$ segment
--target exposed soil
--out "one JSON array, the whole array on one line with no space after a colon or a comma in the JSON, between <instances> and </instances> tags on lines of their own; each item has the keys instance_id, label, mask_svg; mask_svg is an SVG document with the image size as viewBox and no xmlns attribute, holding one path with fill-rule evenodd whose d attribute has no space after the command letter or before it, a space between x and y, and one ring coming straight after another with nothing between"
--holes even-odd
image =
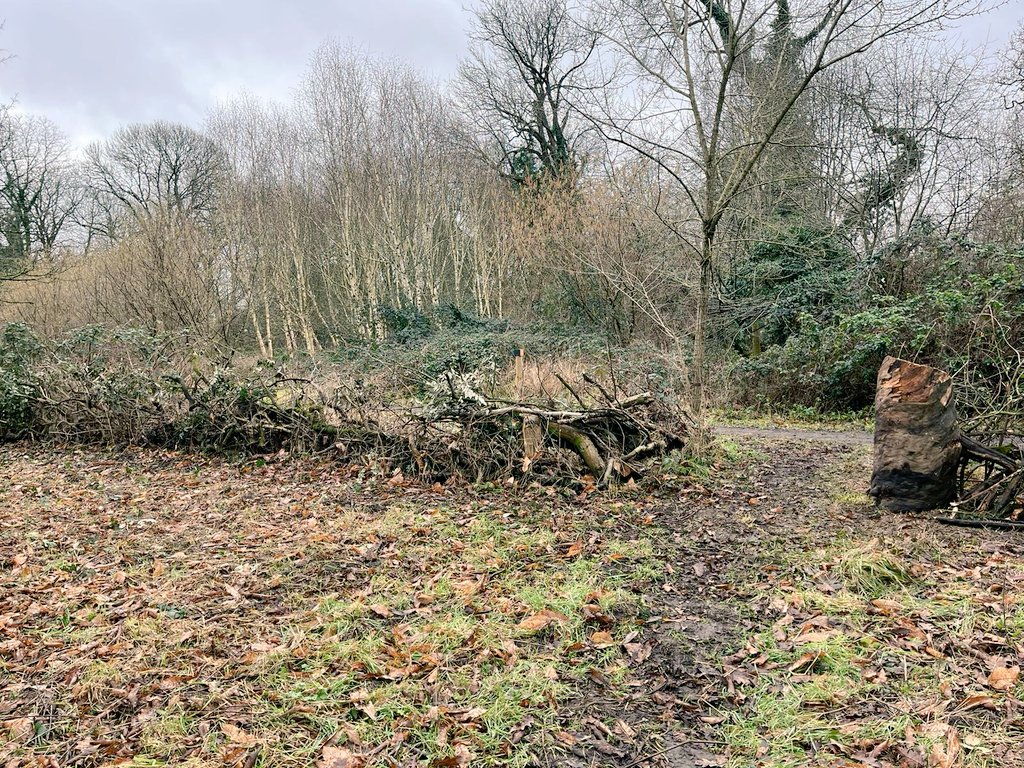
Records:
<instances>
[{"instance_id":1,"label":"exposed soil","mask_svg":"<svg viewBox=\"0 0 1024 768\"><path fill-rule=\"evenodd\" d=\"M732 427L717 427L716 432L755 451L754 456L733 466L722 467L708 487L696 487L674 500L664 500L657 522L670 532L661 555L674 565L674 578L667 587L650 593L655 645L635 688L625 700L606 699L596 690L575 703L574 710L607 720L622 716L638 730L654 720L665 726L650 739L618 754L578 745L571 765L645 766L696 768L726 764L726 750L718 724L746 698L730 682L730 653L743 645L745 638L772 625L761 584L776 570L780 554L817 553L840 537L866 542L897 539L905 549L927 558L945 553L961 568L969 571L991 556L1015 558L1017 579L1023 577L1024 534L946 528L925 517L876 510L866 495L870 477L872 436L869 432ZM1024 750L1007 749L998 765L1024 766ZM892 765L884 762L842 763L842 765ZM591 734L600 741L599 728Z\"/></svg>"}]
</instances>

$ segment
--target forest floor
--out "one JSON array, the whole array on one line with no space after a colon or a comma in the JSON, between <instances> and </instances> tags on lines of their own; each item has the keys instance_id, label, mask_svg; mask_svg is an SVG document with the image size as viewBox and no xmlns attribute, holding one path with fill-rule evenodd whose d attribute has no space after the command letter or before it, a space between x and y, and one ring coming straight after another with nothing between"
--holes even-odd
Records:
<instances>
[{"instance_id":1,"label":"forest floor","mask_svg":"<svg viewBox=\"0 0 1024 768\"><path fill-rule=\"evenodd\" d=\"M1019 667L1024 659L1024 535L1014 532L949 529L921 518L876 511L865 498L871 447L864 434L732 427L725 434L716 464L668 467L669 488L580 494L544 489L432 487L312 459L233 461L154 451L51 450L27 445L0 446L0 765L15 766L460 766L513 765L651 767L916 766L1024 766L1024 709Z\"/></svg>"}]
</instances>

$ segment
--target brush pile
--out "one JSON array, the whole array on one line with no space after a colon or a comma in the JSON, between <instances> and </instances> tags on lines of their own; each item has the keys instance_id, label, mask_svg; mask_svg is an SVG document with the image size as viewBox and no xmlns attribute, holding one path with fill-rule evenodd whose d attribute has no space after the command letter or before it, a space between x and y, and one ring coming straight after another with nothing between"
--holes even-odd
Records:
<instances>
[{"instance_id":1,"label":"brush pile","mask_svg":"<svg viewBox=\"0 0 1024 768\"><path fill-rule=\"evenodd\" d=\"M694 422L679 408L647 391L628 394L613 393L588 374L576 385L564 384L575 401L572 405L491 399L481 394L467 377L446 372L435 388L434 398L426 410L392 414L407 423L400 433L409 434L410 455L419 473L444 476L457 475L476 480L521 476L553 480L587 478L598 486L642 476L670 452L685 449L694 432Z\"/></svg>"},{"instance_id":2,"label":"brush pile","mask_svg":"<svg viewBox=\"0 0 1024 768\"><path fill-rule=\"evenodd\" d=\"M614 377L606 384L586 372L569 380L559 375L559 387L533 398L508 399L494 372L455 366L405 387L399 370L367 382L346 368L319 361L289 368L270 360L213 364L177 344L139 332L91 327L52 344L39 342L24 329L9 326L0 341L0 441L30 439L69 444L145 445L247 454L290 452L334 452L347 462L366 465L374 471L419 476L436 482L456 478L479 482L513 480L604 485L640 477L670 452L688 447L694 424L670 397L639 386L621 387Z\"/></svg>"}]
</instances>

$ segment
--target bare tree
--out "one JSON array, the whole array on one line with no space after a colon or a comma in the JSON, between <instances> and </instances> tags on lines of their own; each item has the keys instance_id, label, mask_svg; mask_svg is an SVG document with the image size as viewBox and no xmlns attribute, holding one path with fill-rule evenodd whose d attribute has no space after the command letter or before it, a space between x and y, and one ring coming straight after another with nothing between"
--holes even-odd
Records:
<instances>
[{"instance_id":1,"label":"bare tree","mask_svg":"<svg viewBox=\"0 0 1024 768\"><path fill-rule=\"evenodd\" d=\"M10 212L0 209L0 283L21 277L27 272L27 266L21 257L16 237L13 248L8 233L14 226ZM0 157L6 157L10 150L14 135L10 124L11 116L11 104L4 103L0 105ZM0 65L10 59L10 54L4 49L0 49ZM0 21L0 32L5 24Z\"/></svg>"},{"instance_id":2,"label":"bare tree","mask_svg":"<svg viewBox=\"0 0 1024 768\"><path fill-rule=\"evenodd\" d=\"M218 181L222 178L224 163L220 148L202 133L183 125L161 122L138 124L121 129L107 141L91 145L86 152L87 183L95 207L89 224L92 231L113 236L124 226L139 226L156 214L171 213L195 220L207 217L214 209Z\"/></svg>"},{"instance_id":3,"label":"bare tree","mask_svg":"<svg viewBox=\"0 0 1024 768\"><path fill-rule=\"evenodd\" d=\"M1002 85L1006 86L1009 90L1007 101L1009 106L1024 107L1024 23L1021 23L1014 32L1003 56L1002 66L999 80Z\"/></svg>"},{"instance_id":4,"label":"bare tree","mask_svg":"<svg viewBox=\"0 0 1024 768\"><path fill-rule=\"evenodd\" d=\"M499 167L504 174L519 182L543 174L559 177L578 169L583 124L573 106L573 94L585 88L585 68L596 47L597 35L581 26L573 17L567 0L485 0L474 12L468 57L460 67L460 90L465 109L485 131L490 144L497 148Z\"/></svg>"},{"instance_id":5,"label":"bare tree","mask_svg":"<svg viewBox=\"0 0 1024 768\"><path fill-rule=\"evenodd\" d=\"M823 74L840 63L863 54L879 42L967 14L978 6L950 0L903 0L895 3L878 0L808 0L802 3L779 0L632 0L605 4L601 34L616 56L629 66L630 79L595 110L595 121L608 137L658 164L686 207L662 215L697 264L691 378L693 406L700 412L705 402L708 315L720 224L745 193L767 181L759 176L781 141L788 144L792 121L799 116L801 101ZM747 133L739 142L730 122L737 109L750 110Z\"/></svg>"},{"instance_id":6,"label":"bare tree","mask_svg":"<svg viewBox=\"0 0 1024 768\"><path fill-rule=\"evenodd\" d=\"M218 239L213 220L225 166L222 150L207 136L186 126L159 122L123 128L106 141L86 149L85 172L86 203L80 220L90 235L87 249L98 248L91 265L96 303L110 321L137 323L158 331L186 328L197 330L207 338L226 339L238 308L232 304L232 295L223 262L223 243Z\"/></svg>"},{"instance_id":7,"label":"bare tree","mask_svg":"<svg viewBox=\"0 0 1024 768\"><path fill-rule=\"evenodd\" d=\"M0 213L2 230L10 260L26 264L51 253L66 232L81 200L81 190L66 137L54 124L44 118L26 115L9 115L0 129L4 135L0 149Z\"/></svg>"},{"instance_id":8,"label":"bare tree","mask_svg":"<svg viewBox=\"0 0 1024 768\"><path fill-rule=\"evenodd\" d=\"M837 86L839 109L846 111L846 133L828 153L834 158L845 159L847 165L830 179L835 205L834 215L863 253L872 254L884 241L902 237L914 228L925 225L948 232L957 226L965 227L978 203L974 197L984 184L980 160L987 131L983 121L986 97L977 84L984 82L977 63L954 51L939 51L924 42L891 40L877 47L871 60L846 67Z\"/></svg>"},{"instance_id":9,"label":"bare tree","mask_svg":"<svg viewBox=\"0 0 1024 768\"><path fill-rule=\"evenodd\" d=\"M989 183L983 191L984 199L973 233L982 239L1017 248L1024 239L1024 148L1024 22L1013 33L1006 48L1001 54L997 75L997 83L1000 88L998 118L993 120L988 132L990 137L998 137L998 142L989 142L990 152L995 168Z\"/></svg>"}]
</instances>

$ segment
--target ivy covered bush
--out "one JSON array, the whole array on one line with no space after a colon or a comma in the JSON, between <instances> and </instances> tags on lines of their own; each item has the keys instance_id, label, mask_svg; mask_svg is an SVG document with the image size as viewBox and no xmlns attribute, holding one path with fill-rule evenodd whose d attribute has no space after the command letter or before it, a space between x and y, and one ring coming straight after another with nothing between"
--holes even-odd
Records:
<instances>
[{"instance_id":1,"label":"ivy covered bush","mask_svg":"<svg viewBox=\"0 0 1024 768\"><path fill-rule=\"evenodd\" d=\"M0 329L0 439L22 437L30 431L33 418L33 408L38 399L38 385L32 370L32 364L42 350L42 344L24 323L12 323Z\"/></svg>"},{"instance_id":2,"label":"ivy covered bush","mask_svg":"<svg viewBox=\"0 0 1024 768\"><path fill-rule=\"evenodd\" d=\"M1024 401L1024 253L941 242L933 245L930 256L939 250L945 257L941 268L934 270L923 285L912 290L878 290L888 282L870 274L870 264L861 274L862 285L874 286L843 308L824 315L804 310L784 343L767 347L760 355L746 357L734 365L745 404L778 403L812 406L822 410L856 410L872 405L877 370L886 355L894 355L945 369L954 375L962 408L968 417L986 412L992 415L1006 409L999 405ZM888 260L874 265L892 269Z\"/></svg>"}]
</instances>

